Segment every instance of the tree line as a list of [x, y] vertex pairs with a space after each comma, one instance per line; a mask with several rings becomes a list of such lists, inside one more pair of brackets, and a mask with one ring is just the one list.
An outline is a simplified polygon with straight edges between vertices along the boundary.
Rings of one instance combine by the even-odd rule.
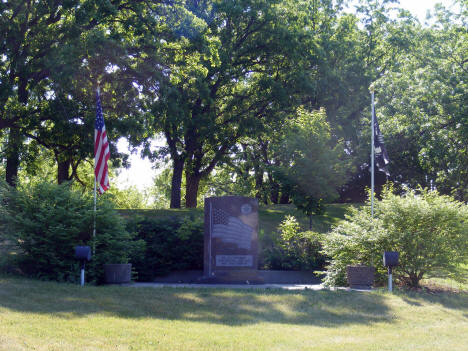
[[[406, 187], [432, 186], [463, 201], [468, 199], [468, 113], [466, 105], [468, 85], [468, 1], [458, 0], [456, 12], [439, 6], [433, 10], [432, 26], [422, 26], [408, 11], [396, 10], [392, 0], [366, 0], [360, 2], [353, 13], [345, 9], [346, 1], [318, 0], [135, 0], [56, 0], [24, 1], [14, 0], [0, 3], [0, 174], [12, 186], [18, 185], [20, 174], [54, 177], [58, 183], [73, 180], [87, 188], [92, 182], [92, 162], [96, 88], [99, 83], [114, 168], [127, 164], [127, 155], [118, 153], [116, 142], [121, 137], [127, 138], [131, 146], [143, 146], [143, 156], [170, 163], [170, 169], [161, 177], [168, 186], [171, 208], [196, 207], [201, 187], [211, 187], [216, 194], [238, 193], [255, 196], [265, 203], [295, 203], [310, 213], [320, 211], [323, 202], [363, 200], [369, 180], [370, 118], [369, 85], [376, 83], [377, 113], [391, 160], [389, 180]], [[167, 144], [155, 151], [150, 148], [151, 138], [163, 136]], [[379, 184], [385, 183], [385, 174], [379, 174]]]

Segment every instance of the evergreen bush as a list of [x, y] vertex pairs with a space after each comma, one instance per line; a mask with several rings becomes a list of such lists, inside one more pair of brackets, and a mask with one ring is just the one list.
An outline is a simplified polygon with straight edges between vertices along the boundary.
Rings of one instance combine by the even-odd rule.
[[78, 282], [80, 273], [79, 264], [74, 258], [74, 247], [80, 245], [87, 245], [95, 248], [95, 254], [86, 269], [86, 281], [100, 283], [103, 279], [103, 263], [126, 263], [132, 251], [143, 243], [133, 241], [131, 236], [125, 229], [124, 223], [120, 215], [113, 209], [113, 205], [101, 197], [97, 206], [96, 219], [96, 235], [93, 239], [93, 198], [91, 194], [85, 194], [72, 190], [69, 184], [58, 185], [46, 183], [39, 183], [18, 190], [10, 189], [2, 199], [5, 205], [1, 222], [4, 232], [10, 241], [16, 244], [18, 251], [17, 263], [22, 272], [29, 276], [47, 280]]

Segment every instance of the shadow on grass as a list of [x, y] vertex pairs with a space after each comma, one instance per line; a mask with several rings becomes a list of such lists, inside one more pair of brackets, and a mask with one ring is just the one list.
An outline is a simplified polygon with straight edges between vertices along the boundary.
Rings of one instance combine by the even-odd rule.
[[[468, 293], [464, 292], [459, 293], [445, 292], [440, 292], [436, 293], [426, 292], [405, 291], [403, 292], [399, 292], [397, 293], [402, 300], [411, 305], [416, 306], [422, 306], [427, 303], [432, 304], [437, 304], [449, 309], [454, 309], [459, 310], [464, 312], [468, 312]], [[463, 314], [467, 316], [468, 314]]]
[[379, 294], [338, 291], [300, 291], [302, 292], [253, 290], [191, 289], [112, 287], [85, 287], [21, 279], [0, 277], [0, 314], [2, 309], [27, 313], [49, 314], [53, 316], [66, 319], [95, 314], [134, 319], [148, 318], [205, 322], [236, 326], [268, 322], [286, 324], [313, 325], [330, 327], [355, 324], [367, 324], [392, 320], [384, 296]]

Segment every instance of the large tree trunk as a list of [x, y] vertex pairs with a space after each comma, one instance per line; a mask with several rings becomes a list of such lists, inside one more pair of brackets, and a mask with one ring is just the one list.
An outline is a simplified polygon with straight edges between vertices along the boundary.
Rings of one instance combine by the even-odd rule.
[[[8, 184], [14, 187], [16, 187], [18, 179], [18, 171], [20, 164], [20, 154], [23, 140], [19, 128], [10, 127], [10, 129], [6, 154], [7, 159], [5, 180]], [[21, 104], [26, 105], [28, 101], [27, 79], [20, 76], [18, 87], [18, 99]]]
[[261, 171], [259, 166], [255, 164], [254, 168], [255, 180], [255, 187], [256, 193], [255, 195], [258, 200], [267, 203], [266, 199], [263, 192], [263, 171]]
[[197, 198], [200, 180], [201, 180], [201, 175], [199, 174], [195, 174], [186, 172], [186, 207], [189, 208], [196, 208], [197, 204]]
[[278, 204], [279, 200], [279, 184], [276, 182], [272, 180], [270, 180], [270, 188], [271, 186], [270, 195], [270, 199], [273, 204]]
[[6, 153], [7, 162], [6, 163], [6, 174], [5, 179], [8, 184], [14, 187], [17, 185], [18, 171], [20, 163], [20, 149], [22, 144], [22, 140], [21, 135], [19, 130], [15, 128], [10, 128]]
[[424, 276], [424, 272], [417, 272], [411, 271], [413, 272], [409, 272], [408, 275], [405, 280], [406, 285], [410, 287], [416, 288], [420, 286], [420, 281], [423, 277]]
[[173, 172], [171, 182], [171, 191], [170, 208], [181, 208], [181, 190], [184, 161], [182, 160], [173, 160]]
[[[274, 204], [278, 204], [279, 202], [279, 198], [280, 186], [279, 184], [274, 178], [271, 170], [269, 170], [267, 174], [268, 174], [268, 177], [270, 185], [270, 201]], [[278, 160], [274, 160], [274, 165], [277, 166], [280, 164]]]
[[68, 181], [71, 180], [70, 169], [71, 164], [71, 160], [67, 159], [68, 160], [57, 161], [58, 168], [57, 169], [57, 180], [58, 184], [62, 184], [64, 181]]
[[289, 193], [282, 189], [281, 192], [281, 196], [279, 202], [281, 204], [289, 204], [290, 202], [290, 198]]

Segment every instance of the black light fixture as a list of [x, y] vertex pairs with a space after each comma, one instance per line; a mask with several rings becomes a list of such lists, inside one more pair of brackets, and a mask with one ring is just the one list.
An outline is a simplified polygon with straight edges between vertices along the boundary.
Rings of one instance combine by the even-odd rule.
[[391, 293], [392, 291], [392, 268], [399, 265], [399, 252], [391, 251], [385, 251], [383, 255], [383, 262], [384, 266], [388, 268], [388, 288]]
[[76, 246], [75, 249], [75, 258], [81, 261], [81, 276], [80, 283], [81, 281], [81, 286], [85, 286], [84, 285], [85, 265], [86, 261], [90, 262], [91, 258], [91, 250], [89, 246]]

